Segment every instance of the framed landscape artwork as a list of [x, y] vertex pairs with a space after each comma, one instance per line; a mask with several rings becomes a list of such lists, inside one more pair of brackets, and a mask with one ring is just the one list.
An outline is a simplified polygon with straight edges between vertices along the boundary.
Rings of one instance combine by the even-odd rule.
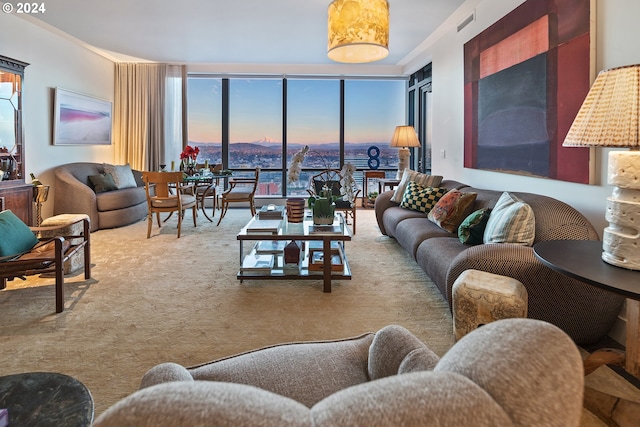
[[107, 101], [62, 89], [57, 87], [55, 91], [54, 126], [54, 145], [101, 144], [107, 145], [111, 143], [112, 115], [112, 103]]
[[464, 128], [464, 167], [540, 177], [580, 183], [592, 183], [593, 177], [589, 148], [561, 147], [564, 139], [594, 79], [594, 44], [592, 40], [595, 11], [595, 0], [528, 0], [464, 45]]

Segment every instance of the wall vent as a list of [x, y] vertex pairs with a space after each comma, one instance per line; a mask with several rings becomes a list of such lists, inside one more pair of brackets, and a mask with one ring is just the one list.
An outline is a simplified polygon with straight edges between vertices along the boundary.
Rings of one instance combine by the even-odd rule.
[[470, 15], [457, 25], [457, 32], [459, 32], [469, 24], [474, 21], [475, 21], [475, 9]]

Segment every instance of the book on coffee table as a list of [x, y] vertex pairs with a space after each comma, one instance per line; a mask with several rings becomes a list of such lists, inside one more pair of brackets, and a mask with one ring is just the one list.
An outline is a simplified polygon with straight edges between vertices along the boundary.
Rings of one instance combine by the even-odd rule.
[[242, 264], [241, 270], [247, 272], [270, 272], [273, 267], [274, 263], [274, 256], [270, 254], [250, 254], [244, 257]]
[[276, 219], [265, 220], [256, 218], [253, 218], [246, 227], [247, 233], [260, 233], [277, 234], [282, 224], [282, 220]]

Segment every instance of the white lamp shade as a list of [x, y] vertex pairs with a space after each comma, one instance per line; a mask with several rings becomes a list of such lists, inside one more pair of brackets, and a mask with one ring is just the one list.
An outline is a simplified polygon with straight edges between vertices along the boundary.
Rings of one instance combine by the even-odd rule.
[[387, 0], [335, 0], [328, 6], [328, 57], [335, 61], [347, 63], [363, 63], [376, 61], [385, 58], [388, 54], [389, 26], [389, 9]]
[[394, 132], [394, 134], [390, 143], [390, 147], [420, 147], [421, 145], [416, 132], [412, 126], [397, 126]]
[[564, 141], [563, 146], [597, 146], [620, 147], [640, 147], [640, 64], [605, 70], [600, 72], [583, 103]]

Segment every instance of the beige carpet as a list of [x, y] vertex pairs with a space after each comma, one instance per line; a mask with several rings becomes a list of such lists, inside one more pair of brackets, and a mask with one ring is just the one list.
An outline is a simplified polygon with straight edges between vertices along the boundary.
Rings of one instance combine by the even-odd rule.
[[92, 280], [84, 282], [82, 274], [66, 279], [65, 312], [55, 315], [53, 280], [35, 277], [9, 282], [7, 290], [0, 292], [0, 344], [4, 353], [1, 375], [32, 371], [55, 371], [76, 377], [92, 391], [98, 414], [123, 397], [136, 390], [145, 371], [156, 364], [167, 361], [191, 365], [265, 345], [288, 341], [341, 338], [379, 329], [388, 324], [400, 324], [412, 331], [440, 355], [453, 344], [452, 321], [447, 305], [429, 279], [394, 241], [380, 235], [372, 210], [358, 211], [358, 234], [346, 247], [353, 274], [352, 281], [333, 282], [333, 293], [322, 293], [322, 281], [237, 281], [236, 276], [239, 259], [236, 233], [251, 217], [247, 208], [229, 211], [219, 228], [200, 215], [195, 230], [189, 212], [180, 239], [176, 239], [175, 221], [159, 230], [154, 224], [152, 239], [146, 239], [146, 221], [115, 230], [102, 230], [92, 234]]
[[[94, 397], [97, 416], [119, 399], [135, 391], [144, 372], [158, 363], [170, 361], [191, 365], [262, 346], [290, 341], [341, 338], [376, 330], [388, 324], [400, 324], [409, 329], [441, 356], [453, 343], [452, 320], [448, 307], [431, 281], [396, 242], [380, 235], [372, 210], [358, 210], [358, 233], [346, 247], [353, 274], [352, 281], [333, 282], [333, 293], [323, 294], [321, 281], [237, 281], [236, 276], [239, 259], [236, 233], [251, 218], [247, 208], [230, 211], [218, 228], [200, 215], [195, 230], [189, 213], [180, 239], [176, 239], [175, 218], [160, 230], [154, 225], [152, 239], [146, 239], [146, 221], [115, 230], [102, 230], [92, 234], [92, 279], [84, 282], [82, 273], [66, 279], [65, 313], [55, 314], [53, 279], [32, 276], [26, 281], [14, 280], [0, 295], [0, 340], [3, 356], [0, 375], [34, 371], [54, 371], [74, 376], [87, 385]], [[640, 402], [640, 392], [608, 368], [603, 366], [587, 378], [588, 385]], [[606, 425], [585, 410], [582, 426], [601, 426]]]

